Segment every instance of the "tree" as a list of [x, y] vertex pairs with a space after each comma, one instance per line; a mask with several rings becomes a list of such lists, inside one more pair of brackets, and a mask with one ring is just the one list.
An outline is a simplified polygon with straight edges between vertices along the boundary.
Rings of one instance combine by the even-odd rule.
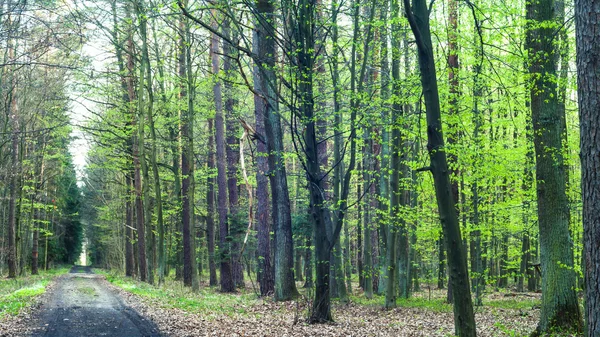
[[446, 245], [454, 303], [455, 333], [459, 336], [476, 336], [474, 315], [470, 290], [465, 250], [462, 241], [458, 217], [454, 207], [455, 201], [451, 192], [451, 186], [442, 130], [440, 105], [432, 43], [429, 22], [429, 12], [426, 1], [420, 0], [414, 0], [412, 7], [408, 0], [404, 0], [405, 12], [417, 44], [420, 73], [423, 94], [427, 111], [426, 115], [427, 121], [428, 148], [430, 159], [430, 165], [427, 169], [433, 174], [436, 196], [442, 227], [446, 241]]
[[[217, 186], [218, 190], [217, 207], [220, 230], [220, 243], [219, 247], [220, 259], [220, 279], [221, 291], [226, 292], [231, 292], [235, 291], [235, 284], [233, 278], [231, 262], [229, 228], [227, 220], [227, 193], [226, 172], [225, 157], [226, 159], [225, 138], [225, 130], [223, 112], [221, 82], [216, 78], [213, 87], [213, 92], [215, 104], [215, 134], [217, 165]], [[213, 32], [211, 40], [211, 56], [212, 70], [214, 75], [219, 74], [219, 37]], [[217, 25], [215, 21], [212, 26], [216, 31]]]
[[600, 233], [599, 209], [600, 187], [600, 180], [598, 167], [600, 167], [599, 147], [600, 143], [596, 132], [600, 129], [600, 74], [598, 70], [600, 66], [600, 38], [597, 33], [600, 28], [600, 3], [596, 0], [576, 0], [575, 5], [577, 56], [578, 102], [579, 107], [582, 183], [584, 240], [585, 308], [585, 336], [595, 336], [600, 334], [600, 292], [598, 288], [600, 284], [600, 271], [596, 267], [600, 260], [600, 243], [597, 238]]
[[265, 296], [274, 293], [274, 287], [273, 272], [271, 260], [271, 251], [268, 194], [268, 181], [267, 174], [269, 170], [267, 142], [264, 138], [265, 132], [265, 118], [271, 114], [267, 110], [274, 109], [277, 99], [274, 95], [274, 83], [270, 82], [275, 80], [273, 72], [275, 51], [272, 36], [272, 20], [274, 8], [270, 0], [262, 0], [257, 2], [258, 13], [255, 19], [255, 27], [253, 33], [253, 50], [257, 57], [253, 70], [255, 117], [255, 129], [257, 136], [257, 170], [256, 175], [257, 187], [256, 192], [258, 203], [257, 207], [258, 245], [259, 264], [258, 269], [261, 296]]
[[580, 311], [575, 290], [576, 276], [572, 269], [573, 263], [573, 254], [569, 230], [569, 201], [567, 195], [567, 184], [566, 169], [564, 164], [563, 141], [565, 135], [564, 112], [559, 108], [556, 83], [556, 56], [557, 50], [554, 46], [557, 24], [554, 8], [554, 1], [550, 0], [527, 2], [526, 8], [528, 21], [526, 44], [529, 55], [528, 62], [531, 85], [530, 94], [536, 164], [536, 172], [538, 216], [540, 247], [540, 260], [542, 268], [542, 306], [537, 333], [541, 335], [555, 330], [580, 331], [582, 323]]

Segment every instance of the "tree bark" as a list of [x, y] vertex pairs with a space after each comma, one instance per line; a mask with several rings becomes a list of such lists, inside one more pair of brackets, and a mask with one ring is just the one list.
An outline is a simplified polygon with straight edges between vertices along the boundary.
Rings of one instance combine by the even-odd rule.
[[183, 282], [185, 286], [192, 287], [194, 274], [193, 267], [195, 263], [194, 255], [194, 247], [192, 243], [192, 227], [191, 214], [193, 206], [192, 200], [190, 200], [191, 194], [191, 185], [193, 177], [193, 171], [191, 171], [193, 159], [190, 152], [189, 146], [191, 141], [191, 134], [190, 125], [192, 118], [187, 101], [188, 95], [192, 95], [188, 91], [190, 87], [190, 83], [188, 83], [187, 46], [187, 31], [188, 27], [187, 18], [181, 16], [179, 26], [180, 41], [179, 50], [179, 75], [185, 86], [181, 86], [179, 97], [183, 106], [180, 110], [180, 120], [181, 148], [182, 202], [181, 214], [182, 224], [183, 258]]
[[[20, 170], [18, 158], [19, 146], [19, 114], [16, 89], [17, 83], [14, 67], [11, 73], [11, 89], [9, 95], [8, 116], [10, 120], [11, 130], [11, 159], [12, 171], [9, 175], [9, 195], [8, 218], [8, 228], [7, 233], [8, 239], [8, 243], [7, 247], [8, 251], [7, 258], [9, 274], [8, 275], [9, 278], [16, 278], [17, 274], [17, 264], [16, 225], [17, 221], [16, 206], [18, 178]], [[11, 61], [16, 59], [15, 47], [13, 39], [10, 35], [7, 40], [8, 44], [7, 49]], [[18, 20], [16, 20], [9, 13], [8, 21], [9, 27], [9, 33], [18, 28]]]
[[[291, 212], [284, 155], [283, 134], [279, 113], [276, 90], [277, 90], [275, 70], [275, 29], [273, 25], [275, 20], [269, 20], [269, 37], [265, 43], [266, 53], [269, 57], [264, 60], [262, 68], [266, 83], [268, 106], [265, 117], [265, 132], [267, 145], [272, 203], [272, 215], [275, 238], [274, 265], [275, 277], [275, 300], [282, 301], [289, 300], [299, 295], [295, 284], [293, 258], [293, 246]], [[274, 12], [273, 2], [260, 0], [257, 4], [259, 12], [268, 16]]]
[[422, 88], [427, 110], [426, 114], [427, 122], [428, 148], [430, 159], [430, 170], [433, 176], [435, 190], [442, 228], [446, 238], [446, 246], [450, 271], [450, 279], [454, 300], [455, 334], [462, 337], [475, 337], [476, 333], [474, 316], [470, 291], [466, 257], [452, 191], [443, 137], [439, 96], [429, 22], [429, 12], [426, 0], [413, 0], [412, 9], [408, 0], [404, 0], [406, 14], [417, 44]]
[[207, 179], [207, 214], [206, 218], [207, 230], [207, 241], [209, 272], [209, 286], [216, 286], [218, 282], [217, 278], [215, 260], [215, 226], [214, 219], [215, 187], [214, 189], [215, 181], [213, 173], [215, 169], [214, 147], [214, 119], [208, 119], [208, 150], [207, 165], [210, 173]]
[[[229, 228], [227, 216], [227, 192], [226, 159], [225, 130], [224, 122], [221, 82], [216, 78], [213, 87], [213, 92], [215, 103], [215, 130], [217, 178], [217, 187], [218, 191], [217, 208], [219, 220], [220, 234], [219, 250], [220, 256], [220, 283], [222, 292], [235, 292], [235, 284], [233, 278], [231, 263]], [[217, 35], [213, 33], [211, 40], [210, 55], [211, 59], [213, 76], [217, 76], [219, 72], [219, 39]], [[213, 28], [217, 29], [216, 19], [213, 23]]]
[[577, 276], [573, 270], [573, 254], [569, 228], [569, 203], [567, 195], [567, 174], [563, 156], [563, 141], [566, 130], [563, 121], [565, 112], [558, 108], [556, 81], [556, 49], [554, 45], [556, 34], [555, 30], [560, 27], [555, 14], [553, 0], [542, 0], [535, 2], [527, 2], [526, 7], [528, 23], [525, 45], [529, 56], [528, 64], [532, 82], [530, 94], [536, 164], [536, 173], [538, 205], [538, 217], [540, 248], [540, 260], [542, 272], [542, 305], [539, 324], [536, 332], [540, 335], [558, 330], [582, 331], [581, 315], [575, 289]]
[[575, 0], [576, 40], [577, 44], [578, 103], [579, 107], [582, 181], [584, 240], [585, 305], [585, 336], [600, 336], [600, 270], [597, 266], [600, 262], [600, 242], [598, 238], [600, 234], [600, 185], [600, 140], [598, 134], [600, 127], [600, 37], [598, 33], [600, 29], [600, 0]]
[[157, 139], [154, 120], [154, 98], [153, 81], [149, 53], [147, 33], [147, 20], [143, 1], [138, 1], [138, 14], [140, 18], [140, 34], [142, 42], [142, 66], [146, 73], [146, 89], [148, 97], [148, 103], [146, 107], [146, 117], [150, 131], [151, 141], [150, 163], [152, 167], [154, 186], [157, 223], [157, 228], [159, 236], [158, 243], [158, 280], [161, 285], [164, 281], [165, 257], [164, 247], [165, 236], [162, 207], [162, 202], [161, 185], [157, 159]]
[[[233, 47], [227, 42], [223, 42], [223, 72], [226, 79], [223, 84], [224, 108], [224, 115], [226, 127], [226, 133], [227, 183], [229, 208], [228, 217], [230, 226], [229, 230], [231, 238], [230, 250], [231, 258], [231, 265], [235, 287], [244, 287], [243, 267], [239, 255], [240, 247], [240, 243], [243, 233], [243, 226], [241, 222], [239, 202], [238, 181], [237, 176], [240, 163], [239, 142], [236, 132], [238, 122], [234, 109], [237, 102], [234, 96], [233, 86], [231, 81], [235, 79], [233, 72], [232, 59], [235, 57]], [[222, 31], [225, 37], [231, 39], [230, 19], [226, 18], [222, 25]]]
[[259, 0], [257, 4], [258, 16], [255, 21], [255, 27], [253, 33], [253, 51], [257, 56], [257, 60], [265, 60], [266, 64], [254, 60], [253, 76], [255, 93], [254, 97], [255, 109], [255, 132], [264, 138], [257, 141], [257, 151], [256, 162], [257, 170], [256, 175], [257, 187], [256, 191], [257, 201], [257, 210], [256, 217], [258, 236], [258, 271], [261, 296], [268, 296], [274, 293], [274, 287], [273, 270], [271, 260], [269, 210], [269, 196], [267, 175], [269, 170], [267, 142], [265, 138], [265, 118], [268, 114], [268, 110], [272, 108], [269, 103], [277, 98], [269, 97], [270, 89], [266, 72], [273, 70], [274, 60], [268, 60], [273, 57], [274, 47], [271, 41], [273, 28], [269, 23], [274, 9], [269, 0]]

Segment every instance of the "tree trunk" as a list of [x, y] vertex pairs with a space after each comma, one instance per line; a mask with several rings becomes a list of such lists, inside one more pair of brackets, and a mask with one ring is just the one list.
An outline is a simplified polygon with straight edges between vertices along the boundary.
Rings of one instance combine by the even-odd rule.
[[598, 238], [600, 234], [600, 205], [599, 201], [600, 195], [600, 155], [598, 132], [600, 128], [600, 75], [600, 37], [598, 33], [600, 29], [600, 0], [575, 0], [575, 13], [577, 48], [578, 98], [580, 124], [583, 212], [584, 238], [585, 308], [585, 336], [600, 336], [600, 271], [597, 267], [600, 262], [600, 242]]
[[529, 71], [532, 83], [530, 94], [536, 162], [536, 173], [538, 204], [538, 216], [542, 281], [542, 306], [537, 333], [541, 335], [558, 330], [581, 331], [582, 326], [581, 315], [575, 289], [577, 276], [573, 270], [573, 254], [569, 228], [569, 203], [567, 195], [567, 174], [563, 156], [563, 140], [566, 130], [563, 122], [564, 112], [559, 109], [556, 87], [556, 62], [554, 41], [559, 24], [556, 20], [553, 0], [542, 0], [526, 4], [528, 22], [526, 44], [529, 54]]
[[194, 274], [193, 270], [195, 262], [195, 258], [194, 246], [192, 243], [192, 229], [191, 214], [193, 206], [192, 201], [193, 197], [190, 193], [193, 176], [191, 176], [191, 171], [193, 160], [189, 146], [191, 142], [191, 135], [190, 124], [193, 122], [191, 113], [187, 104], [187, 96], [192, 94], [188, 91], [191, 85], [188, 81], [187, 49], [186, 44], [190, 42], [187, 39], [187, 33], [188, 25], [186, 17], [181, 17], [179, 25], [180, 42], [179, 51], [179, 73], [180, 79], [187, 86], [181, 86], [179, 97], [181, 101], [180, 118], [181, 150], [182, 200], [181, 216], [182, 222], [183, 260], [183, 282], [185, 286], [192, 287]]
[[[131, 140], [134, 173], [135, 209], [137, 241], [137, 263], [139, 270], [138, 274], [141, 281], [145, 282], [147, 279], [147, 268], [146, 255], [145, 234], [144, 211], [144, 207], [142, 199], [142, 185], [140, 167], [141, 167], [139, 145], [137, 132], [138, 132], [137, 116], [133, 104], [130, 104], [130, 113], [132, 133]], [[127, 57], [127, 90], [130, 103], [134, 102], [136, 98], [135, 91], [135, 63], [133, 41], [133, 37], [130, 33], [126, 41]], [[128, 20], [131, 20], [130, 7], [126, 7]]]
[[[230, 245], [231, 265], [235, 287], [244, 287], [243, 266], [240, 259], [239, 253], [244, 227], [240, 221], [240, 215], [238, 185], [237, 175], [240, 162], [239, 145], [239, 141], [236, 133], [238, 122], [234, 109], [237, 102], [234, 96], [235, 95], [231, 81], [235, 79], [231, 62], [234, 57], [234, 53], [233, 46], [224, 41], [222, 49], [224, 54], [223, 61], [223, 72], [226, 79], [223, 84], [224, 108], [224, 114], [226, 129], [227, 184], [229, 208], [228, 219], [230, 228], [229, 229], [231, 240]], [[226, 38], [231, 38], [230, 27], [230, 19], [226, 18], [222, 25], [222, 29], [223, 33]]]
[[430, 157], [430, 170], [433, 176], [437, 202], [442, 226], [446, 239], [446, 246], [450, 271], [450, 279], [454, 300], [455, 334], [462, 337], [471, 336], [476, 336], [475, 322], [470, 291], [466, 257], [452, 191], [443, 137], [439, 97], [429, 22], [429, 13], [426, 0], [414, 0], [412, 10], [408, 0], [404, 0], [406, 14], [416, 40], [423, 93], [427, 110], [426, 115], [427, 121], [428, 149]]
[[[274, 28], [270, 28], [269, 35], [264, 43], [265, 53], [268, 57], [264, 59], [262, 69], [266, 86], [268, 106], [265, 117], [265, 131], [267, 147], [272, 201], [272, 215], [275, 238], [274, 264], [275, 278], [275, 300], [282, 301], [290, 300], [298, 295], [294, 278], [292, 225], [291, 218], [291, 210], [284, 157], [283, 130], [281, 124], [277, 99], [277, 88], [275, 70], [275, 47]], [[271, 1], [261, 0], [257, 4], [258, 12], [263, 13], [268, 22], [267, 27], [272, 27], [273, 21], [268, 17], [274, 14], [274, 6]]]
[[133, 233], [133, 208], [131, 198], [131, 193], [132, 189], [133, 179], [130, 172], [125, 172], [125, 178], [126, 190], [127, 192], [125, 197], [126, 221], [126, 228], [125, 232], [126, 234], [125, 241], [126, 257], [125, 255], [126, 276], [133, 277], [134, 275], [134, 265], [133, 244], [134, 240]]
[[[277, 98], [267, 96], [273, 91], [269, 89], [270, 84], [266, 73], [270, 68], [265, 67], [259, 62], [255, 61], [253, 72], [255, 94], [254, 98], [255, 108], [255, 132], [264, 139], [257, 140], [257, 151], [256, 162], [257, 170], [256, 175], [257, 187], [256, 191], [257, 201], [257, 208], [256, 219], [258, 235], [258, 273], [261, 296], [268, 296], [274, 293], [274, 287], [273, 270], [271, 260], [270, 237], [268, 180], [267, 175], [269, 170], [267, 145], [265, 137], [265, 118], [271, 108], [269, 101]], [[270, 40], [270, 33], [268, 25], [263, 24], [269, 17], [273, 16], [273, 7], [269, 0], [261, 0], [257, 2], [259, 16], [256, 20], [253, 35], [253, 50], [259, 60], [267, 60], [273, 56], [274, 46]]]
[[218, 282], [217, 278], [215, 262], [215, 225], [214, 220], [215, 186], [215, 180], [213, 173], [215, 169], [214, 148], [214, 129], [213, 125], [214, 121], [212, 118], [208, 120], [208, 151], [207, 164], [210, 174], [207, 179], [207, 214], [206, 218], [207, 232], [207, 241], [209, 272], [209, 286], [216, 286]]
[[[17, 267], [16, 222], [17, 215], [16, 210], [17, 187], [20, 168], [18, 160], [19, 142], [19, 110], [18, 110], [16, 89], [17, 81], [14, 67], [11, 74], [11, 90], [9, 94], [8, 117], [10, 118], [11, 132], [11, 159], [12, 171], [9, 175], [9, 195], [8, 218], [8, 228], [7, 232], [8, 240], [8, 251], [7, 258], [9, 278], [16, 278], [17, 274]], [[8, 48], [9, 59], [12, 61], [16, 59], [15, 48], [13, 38], [9, 36], [7, 40], [8, 42]], [[11, 14], [8, 18], [9, 28], [9, 32], [16, 28]], [[16, 24], [18, 26], [18, 19]]]
[[[220, 270], [221, 278], [220, 283], [222, 292], [235, 292], [235, 284], [233, 278], [231, 263], [229, 229], [227, 214], [227, 192], [226, 159], [225, 132], [223, 113], [221, 82], [216, 78], [213, 87], [213, 92], [215, 103], [215, 132], [217, 167], [217, 184], [218, 192], [217, 207], [219, 220], [220, 234], [219, 250], [220, 256]], [[219, 40], [217, 34], [212, 34], [210, 52], [213, 76], [217, 76], [219, 72]], [[213, 28], [217, 29], [216, 19], [213, 23]]]
[[146, 73], [146, 89], [148, 97], [148, 103], [146, 109], [146, 116], [150, 130], [151, 142], [150, 163], [152, 167], [154, 186], [157, 222], [157, 228], [159, 236], [158, 243], [158, 274], [159, 284], [164, 283], [164, 275], [165, 257], [164, 246], [165, 236], [163, 219], [162, 204], [161, 185], [157, 160], [157, 139], [154, 120], [154, 96], [153, 83], [147, 38], [147, 20], [145, 10], [142, 1], [138, 1], [138, 14], [140, 18], [140, 33], [142, 41], [142, 66]]

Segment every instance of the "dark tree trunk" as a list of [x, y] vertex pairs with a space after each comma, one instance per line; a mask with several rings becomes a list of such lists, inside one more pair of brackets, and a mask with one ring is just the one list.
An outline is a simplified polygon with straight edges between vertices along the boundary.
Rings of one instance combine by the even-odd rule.
[[126, 270], [126, 276], [132, 277], [134, 274], [134, 265], [133, 244], [134, 240], [133, 233], [133, 208], [131, 199], [132, 183], [132, 177], [130, 172], [125, 172], [126, 192], [127, 190], [125, 203], [126, 215], [125, 246], [126, 250], [125, 262]]
[[579, 106], [582, 181], [584, 240], [585, 305], [585, 336], [600, 336], [600, 269], [596, 267], [600, 262], [600, 216], [600, 155], [600, 138], [598, 134], [600, 127], [600, 34], [600, 0], [575, 0], [576, 37], [577, 41], [578, 102]]
[[[227, 214], [227, 192], [226, 159], [225, 130], [224, 124], [221, 83], [218, 79], [213, 86], [213, 91], [215, 103], [215, 132], [217, 167], [217, 183], [218, 193], [217, 206], [220, 230], [220, 237], [219, 248], [220, 256], [221, 292], [235, 292], [235, 284], [233, 278], [231, 263], [229, 229]], [[219, 72], [219, 40], [216, 34], [212, 34], [210, 56], [211, 54], [212, 68], [215, 77]], [[216, 20], [213, 24], [213, 28], [218, 29]]]
[[214, 128], [213, 126], [214, 120], [209, 118], [208, 123], [208, 132], [209, 136], [208, 147], [208, 156], [207, 160], [208, 164], [208, 168], [212, 174], [207, 179], [207, 218], [206, 216], [207, 232], [208, 260], [209, 266], [209, 286], [216, 286], [218, 282], [216, 273], [215, 258], [215, 225], [214, 220], [215, 186], [215, 179], [212, 173], [215, 169], [214, 148]]
[[268, 23], [265, 23], [271, 37], [267, 37], [264, 46], [266, 55], [271, 56], [264, 59], [262, 69], [267, 92], [266, 98], [268, 102], [265, 118], [265, 129], [268, 157], [272, 203], [272, 215], [275, 238], [274, 265], [275, 299], [279, 301], [290, 300], [298, 295], [294, 279], [293, 248], [291, 210], [284, 157], [283, 130], [280, 119], [277, 98], [277, 91], [275, 69], [275, 43], [273, 21], [270, 17], [274, 11], [274, 7], [271, 1], [261, 1], [257, 3], [258, 12], [263, 13]]
[[446, 244], [454, 304], [455, 332], [459, 337], [476, 336], [475, 323], [467, 268], [466, 253], [464, 248], [451, 185], [443, 137], [440, 106], [432, 42], [429, 24], [429, 13], [426, 0], [414, 0], [412, 9], [408, 0], [404, 0], [405, 10], [418, 47], [418, 56], [423, 94], [427, 110], [426, 115], [427, 121], [428, 149], [430, 157], [430, 170], [433, 176], [437, 202], [443, 230], [446, 240]]
[[[138, 132], [137, 115], [131, 103], [130, 114], [132, 131], [131, 140], [133, 163], [133, 176], [135, 199], [135, 208], [137, 243], [136, 247], [137, 251], [137, 257], [136, 261], [139, 269], [138, 274], [141, 281], [145, 282], [147, 279], [147, 267], [145, 237], [144, 208], [142, 197], [142, 193], [141, 168], [138, 137], [136, 134]], [[127, 90], [130, 103], [135, 101], [136, 97], [135, 92], [135, 85], [134, 81], [135, 75], [135, 64], [133, 38], [130, 33], [126, 42], [127, 56]], [[127, 17], [131, 21], [130, 9], [127, 5]]]
[[[225, 56], [223, 59], [223, 71], [225, 76], [228, 80], [223, 82], [224, 111], [226, 130], [227, 183], [229, 210], [228, 217], [230, 226], [229, 230], [231, 238], [230, 252], [231, 256], [231, 265], [235, 287], [244, 287], [243, 266], [239, 257], [240, 249], [240, 243], [243, 233], [243, 226], [240, 220], [239, 196], [237, 175], [240, 162], [239, 145], [239, 141], [236, 135], [236, 126], [238, 122], [234, 109], [237, 102], [234, 96], [233, 86], [231, 80], [234, 80], [233, 68], [231, 63], [234, 56], [233, 46], [226, 42], [223, 42], [223, 52]], [[230, 27], [230, 19], [225, 19], [222, 26], [224, 35], [227, 39], [231, 38]]]
[[[8, 228], [7, 232], [8, 240], [8, 248], [7, 260], [9, 273], [7, 277], [14, 278], [17, 276], [17, 250], [16, 235], [17, 223], [16, 204], [18, 184], [18, 178], [20, 170], [20, 166], [18, 161], [19, 143], [19, 117], [17, 101], [16, 87], [17, 81], [14, 73], [14, 69], [12, 69], [10, 98], [8, 117], [10, 118], [11, 132], [11, 159], [12, 171], [9, 175], [9, 195], [8, 218]], [[9, 35], [8, 42], [8, 56], [11, 61], [16, 59], [14, 43], [13, 39]], [[14, 22], [11, 14], [8, 19], [10, 27], [9, 32], [16, 28], [13, 26]]]
[[[255, 61], [253, 70], [254, 88], [256, 93], [254, 97], [255, 109], [255, 132], [264, 139], [258, 139], [256, 162], [257, 170], [256, 174], [257, 186], [256, 194], [257, 198], [257, 208], [256, 219], [258, 235], [258, 273], [261, 296], [268, 296], [274, 293], [274, 287], [273, 270], [271, 260], [270, 237], [268, 180], [267, 175], [269, 170], [267, 145], [265, 137], [265, 118], [268, 114], [268, 110], [272, 108], [269, 102], [277, 99], [268, 95], [273, 93], [269, 86], [274, 85], [268, 82], [269, 78], [266, 73], [272, 68], [265, 67], [259, 62]], [[270, 39], [272, 35], [268, 25], [264, 23], [273, 15], [273, 7], [269, 0], [261, 0], [257, 2], [258, 16], [253, 33], [253, 50], [257, 56], [258, 60], [269, 60], [267, 64], [273, 64], [272, 55], [274, 55], [274, 46]]]
[[446, 282], [446, 265], [445, 248], [446, 250], [445, 239], [442, 231], [438, 240], [437, 239], [438, 259], [438, 270], [437, 285], [438, 289], [442, 289], [446, 288], [445, 284]]
[[[356, 249], [357, 255], [357, 270], [359, 278], [359, 287], [364, 290], [364, 280], [363, 257], [362, 253], [363, 249], [362, 238], [362, 206], [360, 201], [357, 206], [357, 230], [356, 228], [357, 236], [357, 245]], [[357, 185], [357, 200], [360, 200], [362, 193], [362, 186], [360, 182]], [[361, 172], [361, 165], [360, 162], [357, 166], [357, 171]]]
[[[190, 157], [189, 144], [191, 140], [191, 130], [190, 126], [192, 119], [187, 102], [187, 98], [190, 94], [186, 88], [182, 86], [179, 97], [182, 102], [183, 107], [180, 111], [180, 121], [181, 141], [182, 145], [181, 156], [182, 194], [182, 206], [181, 210], [182, 228], [183, 254], [183, 282], [185, 286], [191, 287], [193, 282], [193, 268], [195, 252], [192, 242], [192, 227], [191, 214], [193, 206], [191, 198], [192, 171], [193, 156]], [[182, 16], [180, 20], [180, 25], [179, 72], [180, 80], [187, 84], [188, 78], [187, 70], [186, 43], [188, 43], [186, 36], [187, 26], [186, 18]]]

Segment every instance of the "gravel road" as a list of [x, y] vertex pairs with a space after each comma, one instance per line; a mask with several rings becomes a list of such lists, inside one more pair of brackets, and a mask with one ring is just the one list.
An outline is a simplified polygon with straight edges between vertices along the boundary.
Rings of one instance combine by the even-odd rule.
[[120, 296], [107, 287], [106, 282], [102, 276], [93, 273], [90, 267], [75, 266], [71, 269], [70, 273], [62, 276], [57, 280], [57, 284], [47, 295], [47, 300], [41, 307], [32, 323], [37, 326], [31, 335], [37, 337], [62, 337], [105, 336], [112, 337], [123, 336], [130, 337], [153, 336], [161, 336], [157, 327], [152, 321], [143, 317], [124, 303]]

